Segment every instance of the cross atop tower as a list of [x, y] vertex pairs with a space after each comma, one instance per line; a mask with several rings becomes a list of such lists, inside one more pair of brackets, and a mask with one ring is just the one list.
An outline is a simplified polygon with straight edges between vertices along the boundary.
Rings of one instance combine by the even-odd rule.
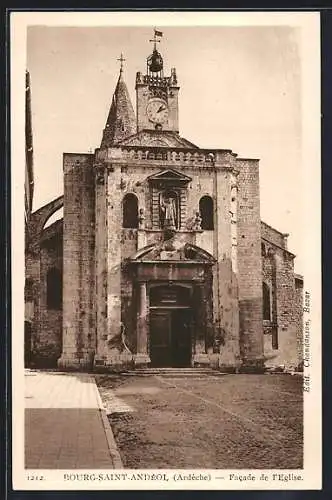
[[147, 71], [149, 75], [151, 71], [154, 75], [156, 73], [160, 73], [159, 75], [160, 77], [164, 76], [159, 72], [162, 72], [163, 68], [163, 60], [161, 54], [157, 51], [156, 47], [156, 43], [161, 41], [156, 37], [163, 37], [163, 32], [159, 31], [154, 28], [154, 37], [152, 40], [148, 40], [154, 44], [153, 48], [153, 52], [147, 59]]
[[120, 58], [117, 59], [117, 61], [120, 61], [120, 75], [123, 71], [123, 62], [127, 61], [126, 60], [123, 56], [122, 52]]
[[162, 32], [157, 30], [154, 27], [154, 37], [151, 41], [151, 39], [148, 41], [154, 43], [154, 52], [156, 49], [156, 43], [160, 43], [160, 40], [156, 38], [158, 37], [162, 37], [163, 35], [163, 33]]

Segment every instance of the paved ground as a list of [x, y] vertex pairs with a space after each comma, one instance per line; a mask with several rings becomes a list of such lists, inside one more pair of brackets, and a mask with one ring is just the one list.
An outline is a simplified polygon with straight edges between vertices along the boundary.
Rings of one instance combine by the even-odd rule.
[[114, 450], [110, 450], [104, 425], [100, 398], [93, 377], [85, 374], [32, 371], [27, 370], [25, 378], [25, 467], [31, 469], [43, 469], [102, 468], [106, 469], [114, 468], [114, 458], [112, 454]]
[[125, 468], [188, 468], [239, 469], [301, 468], [303, 464], [303, 440], [302, 431], [303, 415], [302, 378], [288, 375], [228, 375], [216, 377], [192, 378], [168, 378], [160, 376], [112, 376], [100, 375], [96, 379], [104, 404], [107, 408], [112, 428]]

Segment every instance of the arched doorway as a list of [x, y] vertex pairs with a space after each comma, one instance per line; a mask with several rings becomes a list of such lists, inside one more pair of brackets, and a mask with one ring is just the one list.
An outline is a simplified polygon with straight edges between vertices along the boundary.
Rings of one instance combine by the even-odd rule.
[[150, 291], [150, 352], [151, 366], [156, 367], [187, 367], [191, 366], [192, 347], [192, 286], [178, 285], [159, 284], [151, 286]]

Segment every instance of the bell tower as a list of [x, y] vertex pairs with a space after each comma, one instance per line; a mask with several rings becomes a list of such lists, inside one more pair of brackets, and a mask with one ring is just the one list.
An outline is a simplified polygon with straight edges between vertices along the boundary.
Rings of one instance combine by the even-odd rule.
[[153, 52], [147, 59], [146, 75], [138, 71], [136, 75], [136, 92], [137, 114], [137, 132], [144, 130], [166, 131], [179, 132], [178, 115], [178, 96], [179, 88], [177, 82], [176, 70], [172, 67], [170, 76], [164, 76], [164, 66], [163, 59], [160, 53], [157, 49], [157, 44], [162, 36], [162, 32], [154, 30], [154, 39], [149, 41], [153, 43]]

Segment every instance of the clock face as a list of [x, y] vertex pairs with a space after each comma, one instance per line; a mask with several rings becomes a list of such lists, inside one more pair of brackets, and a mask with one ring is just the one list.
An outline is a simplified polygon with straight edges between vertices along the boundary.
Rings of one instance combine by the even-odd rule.
[[147, 106], [147, 115], [149, 120], [154, 123], [159, 124], [164, 123], [168, 118], [168, 114], [169, 112], [167, 104], [164, 100], [157, 98], [150, 100]]

